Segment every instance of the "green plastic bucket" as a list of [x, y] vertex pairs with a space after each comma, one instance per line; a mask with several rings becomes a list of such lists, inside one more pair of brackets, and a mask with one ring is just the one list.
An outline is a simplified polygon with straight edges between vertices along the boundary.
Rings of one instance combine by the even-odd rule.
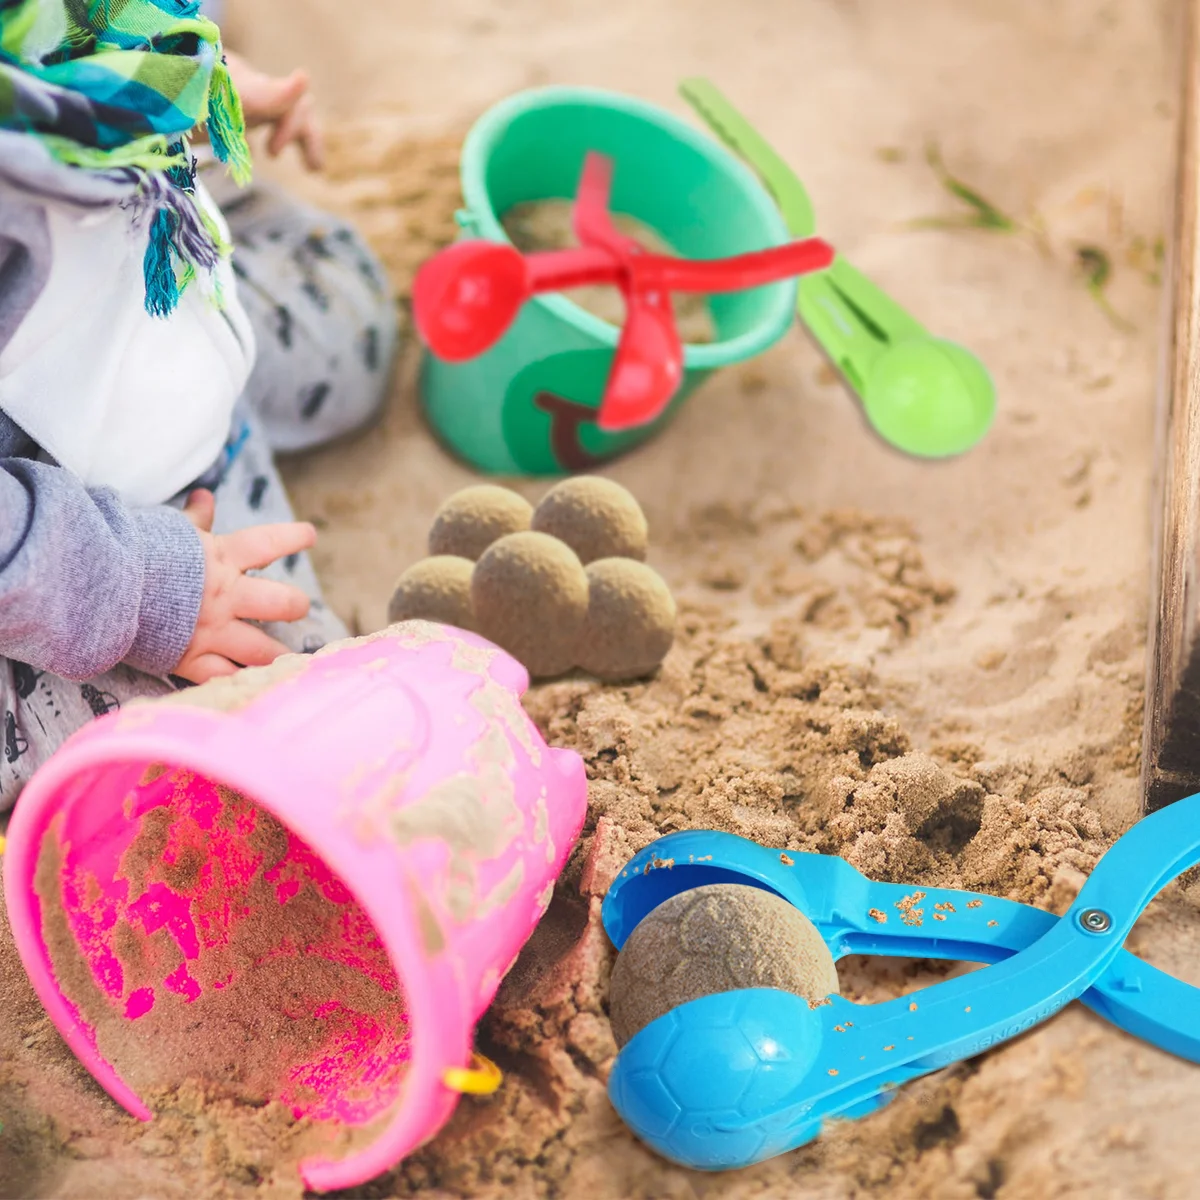
[[[776, 206], [751, 172], [718, 144], [665, 111], [629, 97], [596, 89], [552, 87], [519, 93], [489, 110], [471, 130], [462, 151], [461, 176], [465, 208], [458, 216], [462, 237], [508, 241], [498, 217], [520, 202], [574, 196], [586, 152], [595, 150], [614, 159], [612, 209], [639, 218], [666, 238], [681, 255], [691, 258], [721, 257], [786, 243], [790, 238]], [[530, 299], [506, 335], [487, 353], [463, 363], [447, 363], [426, 352], [419, 379], [422, 402], [435, 432], [454, 452], [485, 473], [552, 476], [591, 468], [654, 436], [712, 370], [755, 356], [777, 341], [790, 326], [795, 311], [797, 283], [793, 280], [710, 298], [718, 341], [685, 347], [683, 383], [667, 411], [655, 422], [616, 434], [603, 433], [594, 424], [620, 331], [557, 293]]]

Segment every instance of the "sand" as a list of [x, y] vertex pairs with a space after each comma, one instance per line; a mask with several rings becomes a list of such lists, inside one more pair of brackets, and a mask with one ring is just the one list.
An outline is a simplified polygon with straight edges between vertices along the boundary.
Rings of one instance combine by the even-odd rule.
[[[1001, 409], [989, 440], [964, 460], [932, 467], [895, 456], [871, 437], [837, 377], [799, 331], [755, 363], [713, 377], [663, 436], [606, 471], [639, 497], [651, 525], [650, 560], [680, 600], [678, 639], [653, 682], [618, 689], [574, 678], [534, 688], [527, 703], [549, 738], [583, 753], [591, 776], [589, 821], [547, 916], [480, 1028], [480, 1046], [507, 1074], [495, 1097], [466, 1100], [440, 1139], [356, 1197], [764, 1198], [1193, 1197], [1200, 1188], [1200, 1074], [1074, 1007], [1018, 1041], [907, 1087], [884, 1113], [832, 1130], [814, 1146], [733, 1176], [702, 1176], [664, 1165], [624, 1132], [603, 1092], [614, 1048], [605, 1002], [613, 955], [599, 925], [600, 896], [627, 856], [667, 829], [717, 826], [782, 849], [837, 851], [878, 879], [966, 886], [1063, 910], [1106, 845], [1135, 818], [1148, 584], [1153, 401], [1160, 299], [1154, 246], [1163, 235], [1174, 131], [1172, 4], [1076, 0], [754, 0], [749, 4], [632, 0], [595, 5], [455, 0], [441, 6], [346, 0], [333, 22], [313, 0], [257, 0], [234, 11], [242, 49], [272, 69], [306, 62], [335, 123], [329, 178], [305, 182], [290, 165], [278, 173], [361, 222], [403, 287], [423, 255], [454, 234], [456, 139], [481, 108], [517, 87], [553, 80], [612, 85], [681, 111], [673, 84], [688, 73], [710, 74], [805, 176], [825, 235], [941, 334], [970, 344], [996, 375]], [[185, 1090], [153, 1126], [136, 1125], [92, 1086], [41, 1015], [0, 921], [0, 1194], [27, 1197], [295, 1197], [295, 1179], [276, 1171], [281, 1129]], [[331, 601], [358, 630], [380, 627], [395, 577], [420, 556], [437, 505], [474, 476], [434, 445], [415, 408], [410, 355], [383, 425], [369, 437], [288, 465], [298, 512], [321, 527], [317, 559]], [[1195, 890], [1173, 889], [1141, 922], [1130, 944], [1157, 964], [1200, 983], [1200, 911]], [[1027, 228], [1019, 233], [911, 224], [965, 213], [924, 157], [930, 142], [956, 175]], [[850, 1000], [895, 995], [944, 976], [949, 967], [841, 962], [840, 989]], [[1079, 273], [1100, 247], [1114, 266], [1101, 306]], [[544, 485], [517, 484], [534, 501]]]
[[515, 657], [535, 677], [548, 678], [564, 674], [576, 663], [580, 636], [589, 609], [589, 580], [580, 559], [566, 544], [548, 534], [530, 530], [508, 535], [489, 546], [475, 565], [471, 581], [471, 603], [479, 633]]
[[627, 558], [611, 557], [591, 562], [586, 569], [588, 584], [588, 608], [577, 645], [575, 662], [585, 672], [607, 682], [627, 682], [651, 676], [665, 659], [673, 642], [677, 616], [676, 604], [665, 582], [650, 565]]
[[836, 968], [830, 952], [814, 924], [789, 901], [759, 888], [727, 883], [695, 888], [674, 895], [647, 914], [634, 929], [615, 960], [610, 980], [608, 1011], [614, 1040], [620, 1049], [645, 1026], [679, 1006], [705, 996], [752, 988], [773, 988], [791, 992], [816, 1008], [839, 990]]
[[[44, 839], [38, 866], [38, 895], [47, 919], [48, 949], [67, 996], [94, 1029], [99, 1050], [138, 1094], [172, 1091], [192, 1082], [217, 1095], [251, 1106], [284, 1090], [306, 1109], [321, 1109], [323, 1096], [307, 1075], [288, 1079], [295, 1064], [319, 1062], [349, 1023], [345, 1017], [375, 1019], [385, 1032], [381, 1042], [399, 1045], [406, 1059], [409, 1030], [402, 1016], [406, 1004], [390, 968], [378, 979], [338, 959], [342, 923], [366, 924], [359, 908], [338, 904], [288, 862], [289, 836], [280, 824], [236, 793], [220, 788], [223, 805], [216, 836], [236, 837], [249, 824], [253, 831], [240, 843], [237, 867], [250, 855], [263, 857], [251, 878], [216, 884], [217, 903], [200, 880], [205, 858], [194, 822], [178, 821], [167, 807], [150, 810], [141, 821], [138, 835], [121, 859], [117, 877], [129, 880], [129, 902], [135, 903], [159, 883], [194, 899], [193, 910], [220, 929], [223, 905], [247, 913], [195, 959], [187, 962], [167, 928], [158, 926], [148, 935], [137, 920], [119, 920], [114, 946], [123, 968], [123, 1003], [114, 1003], [98, 988], [63, 917], [59, 889], [61, 859], [55, 838]], [[404, 1064], [385, 1071], [387, 1088], [395, 1088]], [[136, 1021], [121, 1018], [142, 997]], [[277, 896], [285, 887], [292, 892], [284, 906]], [[366, 954], [381, 956], [373, 938]], [[161, 981], [180, 976], [173, 991]]]
[[539, 501], [531, 517], [531, 528], [558, 538], [570, 546], [585, 566], [603, 558], [618, 557], [644, 561], [648, 547], [648, 528], [645, 516], [635, 497], [609, 479], [597, 476], [575, 476], [563, 480], [549, 489]]

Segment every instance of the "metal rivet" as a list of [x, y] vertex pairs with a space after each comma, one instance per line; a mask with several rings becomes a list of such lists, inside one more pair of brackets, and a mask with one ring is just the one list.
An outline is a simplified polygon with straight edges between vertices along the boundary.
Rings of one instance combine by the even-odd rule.
[[1081, 913], [1079, 919], [1081, 925], [1090, 932], [1097, 933], [1105, 933], [1112, 927], [1112, 920], [1108, 913], [1100, 909], [1089, 909]]

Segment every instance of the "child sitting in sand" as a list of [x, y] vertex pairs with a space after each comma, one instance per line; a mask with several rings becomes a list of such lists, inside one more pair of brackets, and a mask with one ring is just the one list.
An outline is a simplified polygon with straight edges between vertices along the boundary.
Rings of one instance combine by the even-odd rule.
[[0, 721], [0, 813], [11, 806], [29, 776], [76, 728], [132, 698], [149, 697], [346, 635], [324, 604], [307, 552], [316, 538], [311, 526], [295, 522], [271, 453], [309, 449], [368, 423], [383, 402], [397, 342], [393, 305], [380, 267], [350, 227], [270, 189], [223, 186], [250, 177], [243, 124], [270, 126], [270, 153], [296, 142], [313, 168], [322, 154], [302, 74], [272, 80], [222, 52], [217, 28], [192, 0], [0, 0]]

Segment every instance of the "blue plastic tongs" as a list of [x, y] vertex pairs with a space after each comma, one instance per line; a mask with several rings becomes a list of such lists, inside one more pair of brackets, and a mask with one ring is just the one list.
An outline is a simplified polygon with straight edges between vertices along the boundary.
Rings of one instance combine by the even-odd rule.
[[696, 1169], [721, 1170], [746, 1166], [803, 1145], [818, 1136], [826, 1119], [864, 1117], [887, 1103], [898, 1086], [1016, 1037], [1077, 999], [1121, 1029], [1181, 1057], [1200, 1062], [1200, 990], [1138, 959], [1122, 946], [1145, 907], [1166, 884], [1200, 860], [1200, 799], [1199, 794], [1144, 818], [1109, 849], [1062, 918], [1024, 904], [965, 891], [874, 883], [839, 857], [771, 850], [731, 834], [688, 831], [661, 838], [632, 858], [608, 891], [601, 910], [607, 934], [619, 950], [640, 921], [667, 898], [694, 887], [730, 882], [764, 888], [796, 906], [816, 926], [835, 960], [853, 954], [935, 958], [993, 965], [884, 1003], [858, 1005], [835, 995], [818, 1007], [789, 992], [762, 987], [708, 995], [678, 1007], [639, 1030], [622, 1049], [610, 1074], [609, 1093], [615, 1108], [636, 1135], [666, 1158]]

